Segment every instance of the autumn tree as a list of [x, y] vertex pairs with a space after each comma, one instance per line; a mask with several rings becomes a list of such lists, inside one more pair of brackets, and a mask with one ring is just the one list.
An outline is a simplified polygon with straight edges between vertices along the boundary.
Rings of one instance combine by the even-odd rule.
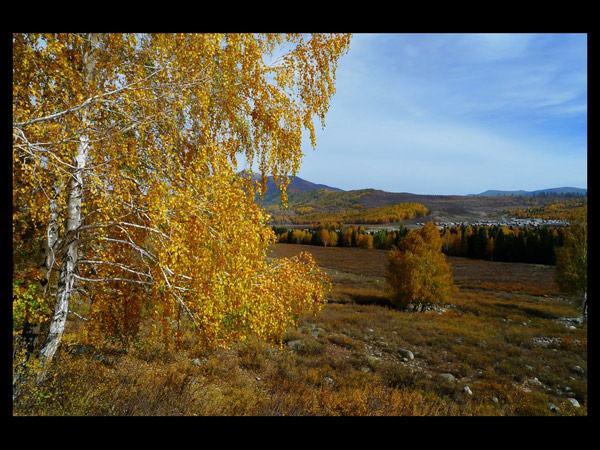
[[330, 233], [325, 227], [321, 228], [317, 231], [317, 240], [319, 244], [325, 246], [325, 247], [331, 243], [331, 237]]
[[572, 215], [569, 226], [564, 234], [564, 245], [556, 250], [557, 257], [556, 262], [555, 280], [558, 286], [563, 292], [581, 296], [582, 300], [582, 310], [583, 320], [587, 322], [587, 292], [588, 288], [587, 279], [587, 205], [585, 208]]
[[442, 251], [442, 240], [438, 229], [432, 222], [428, 222], [424, 227], [418, 230], [412, 230], [400, 242], [399, 246], [388, 253], [388, 258], [386, 278], [392, 290], [392, 299], [395, 304], [402, 306], [410, 304], [421, 305], [421, 311], [428, 304], [444, 304], [452, 286], [451, 270]]
[[[209, 345], [223, 345], [253, 336], [276, 340], [303, 310], [321, 308], [326, 281], [309, 255], [278, 261], [267, 261], [265, 252], [275, 238], [264, 211], [253, 202], [257, 191], [265, 192], [267, 175], [272, 175], [281, 189], [284, 205], [289, 177], [297, 172], [302, 158], [301, 137], [304, 129], [315, 147], [314, 119], [323, 123], [334, 89], [337, 62], [349, 46], [349, 35], [213, 34], [30, 33], [13, 35], [13, 319], [15, 336], [39, 335], [42, 367], [52, 359], [64, 334], [67, 318], [83, 321], [85, 338], [97, 342], [115, 334], [124, 339], [137, 330], [143, 305], [131, 303], [142, 299], [158, 334], [168, 344], [185, 321]], [[261, 183], [237, 175], [237, 158], [259, 167]]]

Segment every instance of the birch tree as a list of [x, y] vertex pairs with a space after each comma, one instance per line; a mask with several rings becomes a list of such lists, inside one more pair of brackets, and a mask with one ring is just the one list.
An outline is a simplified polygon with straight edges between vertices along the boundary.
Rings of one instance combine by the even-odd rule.
[[[44, 368], [53, 358], [70, 319], [84, 321], [84, 338], [98, 342], [109, 336], [124, 339], [136, 333], [144, 310], [167, 343], [175, 340], [184, 320], [208, 346], [224, 345], [253, 336], [277, 340], [303, 311], [321, 308], [328, 282], [308, 254], [276, 262], [265, 259], [267, 249], [275, 239], [265, 212], [253, 201], [257, 192], [265, 192], [267, 175], [272, 175], [282, 190], [282, 202], [290, 176], [295, 175], [302, 159], [301, 136], [305, 129], [315, 147], [314, 119], [323, 124], [335, 86], [336, 63], [349, 46], [349, 35], [209, 34], [13, 34], [13, 334], [19, 339], [42, 325], [40, 359]], [[237, 159], [241, 156], [260, 169], [261, 183], [237, 174]], [[33, 339], [25, 339], [31, 355]]]
[[565, 232], [565, 245], [556, 250], [557, 257], [556, 264], [555, 280], [558, 286], [563, 292], [580, 296], [582, 301], [582, 317], [584, 322], [587, 322], [587, 293], [588, 287], [587, 274], [588, 270], [587, 263], [587, 206], [578, 213], [574, 214], [570, 217], [570, 225]]
[[398, 247], [389, 251], [386, 269], [386, 280], [391, 288], [392, 302], [400, 306], [406, 306], [413, 303], [413, 309], [417, 309], [419, 304], [423, 312], [428, 304], [443, 304], [450, 293], [453, 285], [451, 269], [442, 250], [443, 242], [438, 229], [433, 222], [428, 222], [420, 230], [411, 230], [406, 237], [401, 240]]

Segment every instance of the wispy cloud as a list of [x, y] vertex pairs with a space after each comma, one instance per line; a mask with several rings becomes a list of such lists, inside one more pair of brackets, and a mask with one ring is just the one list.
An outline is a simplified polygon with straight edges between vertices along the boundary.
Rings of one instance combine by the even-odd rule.
[[[337, 185], [346, 189], [368, 187], [436, 193], [467, 193], [489, 189], [534, 189], [566, 184], [587, 186], [587, 40], [585, 35], [355, 35], [349, 54], [339, 63], [337, 88], [324, 131], [318, 134], [317, 151], [308, 150], [300, 175], [315, 181]], [[392, 167], [402, 167], [402, 175], [395, 176]]]

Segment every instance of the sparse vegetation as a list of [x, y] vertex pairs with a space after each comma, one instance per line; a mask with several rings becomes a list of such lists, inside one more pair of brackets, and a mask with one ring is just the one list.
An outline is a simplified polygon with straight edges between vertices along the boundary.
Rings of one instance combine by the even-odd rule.
[[[587, 327], [573, 319], [580, 315], [574, 299], [562, 297], [555, 283], [553, 266], [498, 262], [448, 257], [457, 287], [442, 310], [414, 313], [395, 308], [389, 303], [385, 275], [386, 251], [355, 248], [309, 247], [314, 259], [334, 283], [326, 304], [320, 314], [302, 314], [297, 327], [288, 330], [281, 345], [262, 343], [254, 340], [205, 353], [190, 336], [181, 336], [185, 345], [177, 351], [143, 340], [125, 350], [115, 344], [79, 352], [65, 345], [59, 351], [60, 364], [54, 364], [47, 382], [39, 387], [28, 386], [13, 413], [32, 415], [587, 415]], [[276, 244], [270, 251], [271, 258], [291, 257], [308, 247], [290, 244]]]

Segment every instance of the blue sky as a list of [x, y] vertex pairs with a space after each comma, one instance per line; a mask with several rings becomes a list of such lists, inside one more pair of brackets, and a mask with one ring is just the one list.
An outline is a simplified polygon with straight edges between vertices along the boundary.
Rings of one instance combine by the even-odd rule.
[[562, 186], [587, 187], [587, 35], [581, 34], [354, 34], [348, 53], [340, 61], [337, 73], [336, 93], [332, 99], [324, 130], [317, 126], [317, 147], [314, 151], [306, 137], [303, 144], [305, 154], [298, 177], [348, 190], [367, 188], [424, 194], [471, 194], [491, 189], [512, 190], [531, 190]]

